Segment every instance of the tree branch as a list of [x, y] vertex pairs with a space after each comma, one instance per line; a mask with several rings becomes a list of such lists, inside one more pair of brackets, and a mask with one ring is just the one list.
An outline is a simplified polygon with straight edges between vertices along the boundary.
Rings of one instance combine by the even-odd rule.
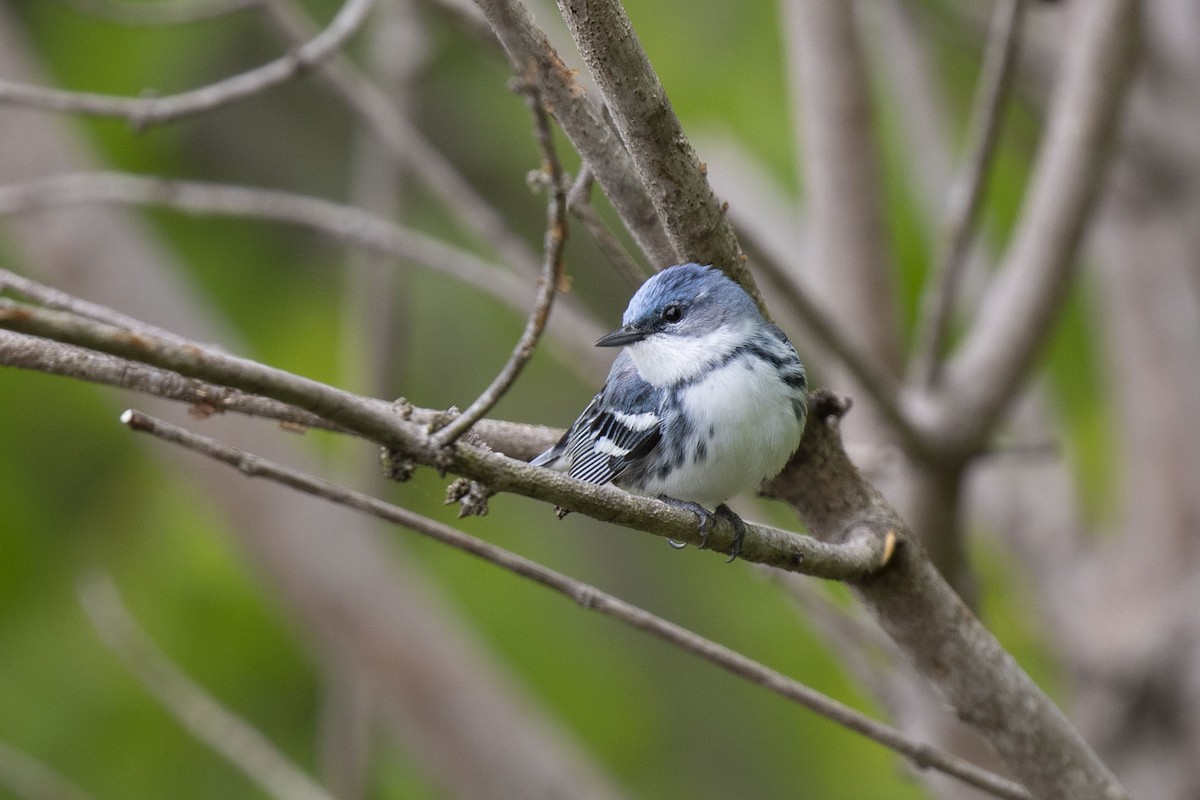
[[527, 8], [518, 0], [475, 0], [508, 53], [518, 75], [525, 75], [532, 66], [542, 98], [572, 144], [592, 170], [610, 202], [648, 259], [658, 265], [671, 265], [679, 260], [674, 245], [666, 233], [632, 159], [553, 47], [545, 33], [536, 24]]
[[558, 6], [593, 77], [604, 96], [609, 111], [634, 164], [681, 260], [717, 265], [742, 285], [766, 313], [765, 303], [749, 271], [734, 232], [707, 180], [704, 168], [688, 140], [624, 10], [618, 0], [559, 0]]
[[[70, 174], [0, 187], [0, 216], [70, 204], [102, 202], [161, 206], [185, 214], [259, 218], [313, 229], [353, 245], [401, 259], [441, 273], [492, 296], [514, 310], [524, 313], [528, 305], [528, 283], [495, 263], [361, 209], [310, 196], [276, 190], [105, 172]], [[565, 308], [564, 324], [555, 326], [554, 333], [570, 350], [575, 364], [584, 364], [588, 373], [606, 368], [607, 362], [591, 344], [605, 331], [577, 308]]]
[[[183, 376], [177, 373], [87, 349], [0, 329], [0, 365], [36, 371], [134, 391], [192, 405], [191, 413], [201, 419], [215, 413], [235, 413], [278, 421], [291, 430], [322, 429], [347, 434], [354, 433], [314, 414], [270, 398]], [[482, 419], [473, 427], [472, 434], [493, 450], [518, 460], [529, 460], [562, 437], [563, 429], [501, 420]], [[405, 412], [414, 423], [429, 426], [443, 418], [445, 412], [407, 406]], [[395, 413], [395, 405], [384, 401], [367, 399], [386, 412]]]
[[1102, 185], [1110, 149], [1140, 36], [1138, 0], [1098, 0], [1080, 7], [1077, 34], [1064, 65], [1063, 73], [1017, 228], [1001, 269], [986, 293], [976, 319], [957, 352], [946, 364], [943, 395], [923, 426], [949, 450], [972, 451], [981, 447], [1024, 379], [1046, 339], [1066, 297], [1075, 266], [1079, 242]]
[[0, 364], [126, 389], [191, 404], [193, 414], [202, 417], [215, 413], [233, 412], [280, 421], [293, 428], [319, 428], [347, 433], [349, 432], [313, 414], [268, 398], [185, 377], [175, 373], [91, 350], [5, 330], [0, 332]]
[[21, 800], [93, 800], [92, 796], [85, 792], [74, 783], [40, 761], [5, 742], [0, 741], [0, 786]]
[[146, 689], [189, 732], [237, 767], [266, 794], [280, 800], [335, 800], [332, 796], [312, 778], [288, 761], [274, 745], [246, 721], [223, 706], [168, 658], [141, 628], [124, 606], [111, 579], [101, 575], [94, 575], [82, 581], [79, 588], [80, 600], [97, 633], [109, 648], [121, 658]]
[[0, 104], [14, 104], [51, 111], [68, 112], [127, 119], [138, 129], [197, 114], [253, 96], [285, 82], [335, 54], [364, 23], [376, 0], [345, 0], [327, 27], [309, 41], [282, 57], [256, 68], [202, 87], [167, 96], [135, 98], [52, 89], [0, 80]]
[[355, 509], [436, 540], [561, 593], [584, 608], [598, 612], [646, 632], [802, 706], [909, 758], [917, 767], [937, 769], [1000, 797], [1027, 800], [1031, 797], [1021, 786], [981, 769], [957, 757], [915, 741], [905, 735], [754, 660], [591, 586], [492, 544], [408, 510], [269, 461], [130, 409], [123, 414], [120, 420], [134, 431], [145, 432], [224, 462], [250, 477], [262, 477]]
[[930, 280], [922, 300], [917, 339], [918, 345], [913, 371], [918, 384], [928, 387], [936, 384], [940, 375], [943, 351], [951, 320], [957, 304], [963, 272], [985, 192], [1018, 58], [1021, 31], [1027, 0], [1004, 0], [995, 7], [992, 27], [967, 130], [966, 161], [950, 190], [943, 225], [943, 241], [935, 279]]
[[567, 196], [569, 210], [581, 221], [607, 259], [632, 288], [636, 289], [647, 277], [643, 269], [639, 267], [629, 255], [622, 244], [610, 230], [591, 201], [591, 189], [595, 180], [594, 174], [586, 162], [581, 165], [580, 170]]
[[867, 78], [857, 35], [855, 3], [838, 0], [789, 0], [783, 7], [792, 62], [793, 101], [797, 132], [803, 133], [799, 151], [803, 156], [805, 189], [808, 196], [808, 273], [814, 277], [814, 293], [828, 313], [842, 322], [841, 331], [885, 370], [899, 373], [898, 325], [895, 317], [878, 167]]
[[[534, 252], [497, 211], [398, 108], [392, 98], [347, 55], [340, 53], [319, 66], [316, 72], [345, 104], [364, 121], [393, 159], [404, 165], [432, 192], [439, 198], [446, 209], [512, 267], [528, 274], [535, 274], [538, 260]], [[296, 47], [312, 37], [315, 26], [295, 0], [259, 0], [270, 23], [290, 46]]]
[[810, 398], [810, 418], [801, 448], [782, 474], [762, 487], [763, 494], [788, 501], [813, 535], [841, 537], [848, 528], [870, 522], [872, 529], [892, 532], [898, 544], [887, 568], [851, 585], [888, 634], [959, 717], [988, 740], [1013, 773], [1036, 798], [1128, 798], [1127, 793], [1066, 718], [962, 602], [924, 554], [923, 549], [896, 512], [850, 462], [841, 443], [838, 420], [847, 409], [843, 400], [823, 391]]

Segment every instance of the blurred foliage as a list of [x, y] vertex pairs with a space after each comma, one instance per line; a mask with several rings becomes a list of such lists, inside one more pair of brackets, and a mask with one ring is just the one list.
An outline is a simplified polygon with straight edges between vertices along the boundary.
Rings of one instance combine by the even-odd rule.
[[[69, 381], [2, 370], [0, 388], [0, 737], [68, 775], [98, 798], [258, 797], [244, 777], [192, 739], [146, 695], [93, 635], [74, 597], [79, 574], [96, 568], [112, 572], [137, 617], [185, 670], [305, 767], [313, 771], [319, 678], [295, 629], [206, 498], [191, 489], [166, 445], [135, 440], [116, 424], [116, 395]], [[421, 565], [551, 715], [560, 718], [635, 798], [919, 797], [887, 752], [767, 693], [489, 566], [397, 530], [396, 555]], [[600, 586], [744, 652], [860, 708], [870, 708], [774, 583], [758, 572], [574, 516], [557, 523], [543, 505], [500, 496], [486, 519], [465, 521], [463, 528]], [[326, 381], [339, 379], [344, 252], [306, 231], [145, 211], [142, 215], [188, 264], [188, 278], [228, 319], [246, 354]], [[111, 168], [285, 188], [340, 199], [351, 195], [347, 172], [356, 136], [350, 115], [313, 77], [252, 101], [138, 134], [114, 121], [76, 121]], [[686, 126], [719, 126], [741, 139], [794, 191], [797, 183], [781, 34], [774, 2], [707, 3], [703, 14], [689, 0], [629, 0], [630, 14]], [[275, 56], [280, 49], [251, 13], [179, 28], [127, 28], [85, 17], [56, 1], [12, 2], [56, 86], [114, 93], [171, 92], [210, 81]], [[522, 101], [506, 90], [508, 68], [435, 15], [422, 13], [428, 50], [416, 97], [423, 128], [536, 249], [545, 207], [526, 187], [523, 174], [539, 164]], [[507, 356], [522, 321], [481, 294], [418, 271], [403, 277], [404, 393], [420, 405], [468, 403]], [[1108, 493], [1111, 468], [1087, 307], [1075, 302], [1048, 360], [1086, 497], [1098, 502]], [[933, 246], [921, 235], [901, 152], [885, 110], [883, 151], [902, 320], [909, 324]], [[984, 612], [1006, 644], [1045, 683], [1055, 672], [1039, 649], [1037, 617], [1002, 554], [977, 547], [984, 583]], [[544, 349], [497, 413], [512, 418], [566, 425], [596, 387], [573, 379]], [[1038, 123], [1020, 112], [1009, 125], [990, 197], [991, 233], [1002, 238], [1015, 216]], [[617, 320], [627, 292], [577, 227], [569, 250], [575, 290], [603, 319]], [[372, 762], [372, 798], [434, 798], [443, 796], [391, 741], [382, 741]], [[948, 40], [939, 44], [951, 107], [963, 112], [969, 102], [977, 55]], [[448, 520], [438, 476], [425, 474], [388, 493], [421, 513]], [[455, 224], [418, 187], [406, 189], [406, 222], [442, 235], [460, 235]], [[313, 14], [327, 20], [336, 3], [310, 2]], [[328, 437], [310, 433], [309, 446], [329, 450]]]

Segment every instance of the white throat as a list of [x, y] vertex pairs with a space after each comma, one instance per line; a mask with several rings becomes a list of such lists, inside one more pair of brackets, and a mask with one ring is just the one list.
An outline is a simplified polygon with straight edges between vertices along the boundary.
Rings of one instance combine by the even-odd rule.
[[625, 346], [643, 380], [657, 387], [671, 386], [695, 377], [711, 364], [722, 359], [745, 341], [747, 332], [737, 327], [726, 325], [699, 336], [687, 337], [654, 334], [644, 340]]

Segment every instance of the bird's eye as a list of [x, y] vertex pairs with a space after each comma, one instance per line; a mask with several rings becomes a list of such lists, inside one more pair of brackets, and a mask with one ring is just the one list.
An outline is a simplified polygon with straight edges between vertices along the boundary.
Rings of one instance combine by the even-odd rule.
[[682, 319], [684, 314], [684, 310], [682, 306], [678, 304], [669, 304], [663, 309], [662, 316], [665, 321], [671, 323], [675, 323]]

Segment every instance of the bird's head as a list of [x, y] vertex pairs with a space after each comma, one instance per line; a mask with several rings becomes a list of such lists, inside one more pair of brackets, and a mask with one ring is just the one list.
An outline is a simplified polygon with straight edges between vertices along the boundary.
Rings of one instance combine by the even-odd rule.
[[691, 378], [711, 364], [718, 362], [744, 343], [765, 323], [756, 305], [743, 289], [718, 269], [690, 263], [668, 268], [656, 274], [643, 284], [633, 296], [624, 314], [622, 327], [598, 340], [596, 346], [626, 346], [643, 379], [654, 385], [672, 385]]

